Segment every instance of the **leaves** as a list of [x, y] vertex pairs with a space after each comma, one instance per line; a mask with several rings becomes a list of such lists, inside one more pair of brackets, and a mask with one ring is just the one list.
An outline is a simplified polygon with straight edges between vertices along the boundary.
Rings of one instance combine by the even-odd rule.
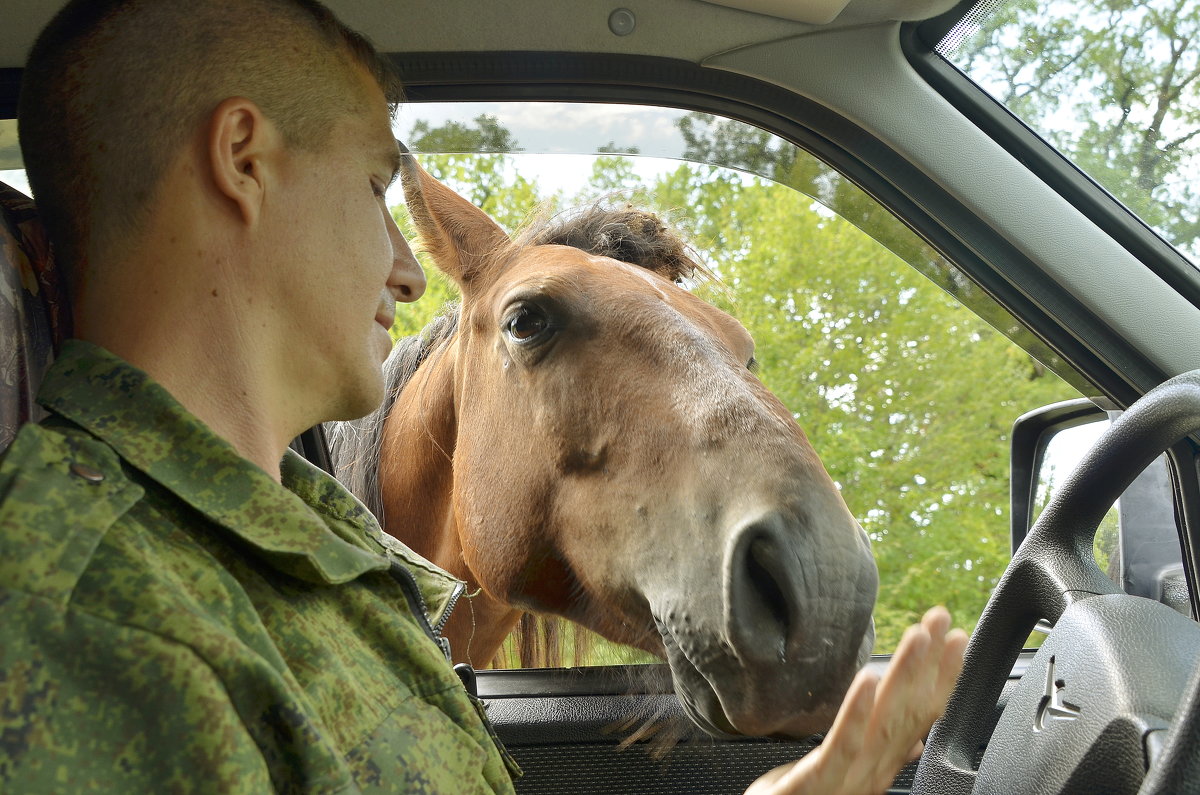
[[1104, 187], [1178, 247], [1196, 254], [1200, 243], [1200, 198], [1190, 180], [1198, 164], [1200, 125], [1200, 5], [1188, 0], [1092, 0], [1086, 3], [1063, 3], [1056, 0], [1024, 0], [1006, 6], [949, 56], [952, 60]]

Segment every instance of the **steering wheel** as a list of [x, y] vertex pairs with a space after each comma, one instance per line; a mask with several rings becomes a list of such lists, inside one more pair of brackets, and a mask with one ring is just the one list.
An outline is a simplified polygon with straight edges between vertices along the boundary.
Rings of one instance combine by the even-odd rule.
[[[1124, 594], [1100, 570], [1093, 557], [1093, 538], [1106, 511], [1152, 460], [1200, 426], [1200, 373], [1199, 369], [1171, 379], [1147, 393], [1114, 422], [1055, 494], [1010, 562], [967, 645], [963, 670], [943, 716], [933, 727], [915, 777], [913, 792], [922, 795], [960, 795], [964, 793], [1175, 793], [1200, 789], [1200, 666], [1200, 624], [1156, 601]], [[1011, 694], [990, 738], [986, 736], [1001, 693], [1024, 642], [1040, 618], [1055, 626]], [[977, 770], [974, 759], [987, 744]]]

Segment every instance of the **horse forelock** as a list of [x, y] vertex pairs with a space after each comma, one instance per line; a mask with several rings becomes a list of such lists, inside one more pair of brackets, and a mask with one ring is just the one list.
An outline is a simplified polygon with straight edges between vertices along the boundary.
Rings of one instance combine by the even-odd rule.
[[325, 423], [325, 428], [335, 475], [376, 517], [382, 526], [384, 521], [381, 489], [378, 478], [380, 467], [385, 423], [398, 397], [423, 363], [457, 331], [460, 314], [459, 303], [448, 303], [432, 321], [417, 335], [404, 338], [398, 341], [383, 366], [384, 384], [384, 400], [375, 411], [357, 420]]
[[695, 250], [672, 228], [665, 223], [654, 213], [630, 205], [614, 206], [599, 201], [591, 206], [569, 210], [533, 224], [520, 235], [517, 242], [517, 251], [536, 245], [563, 245], [645, 268], [675, 283], [699, 276], [712, 277], [711, 272], [699, 262]]

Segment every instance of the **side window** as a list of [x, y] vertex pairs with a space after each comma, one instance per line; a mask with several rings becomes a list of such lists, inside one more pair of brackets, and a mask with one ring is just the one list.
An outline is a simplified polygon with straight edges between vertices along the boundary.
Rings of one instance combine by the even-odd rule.
[[[1066, 4], [1036, 0], [1001, 3], [980, 0], [939, 41], [936, 52], [1126, 207], [1184, 262], [1200, 266], [1200, 195], [1192, 188], [1200, 151], [1196, 120], [1200, 111], [1200, 38], [1200, 4], [1189, 2], [1114, 3], [1095, 0]], [[1156, 599], [1190, 614], [1190, 598], [1185, 582], [1167, 464], [1162, 458], [1144, 471], [1103, 521], [1095, 538], [1096, 563], [1126, 592]], [[1079, 457], [1107, 423], [1076, 427], [1055, 437], [1041, 466], [1038, 509], [1069, 475]]]
[[[723, 118], [660, 108], [528, 103], [406, 106], [395, 130], [430, 170], [513, 230], [531, 215], [599, 201], [626, 202], [652, 209], [683, 231], [716, 279], [691, 284], [692, 291], [736, 316], [754, 337], [760, 377], [794, 414], [872, 542], [882, 582], [875, 615], [878, 651], [892, 649], [903, 630], [930, 604], [945, 603], [961, 625], [972, 628], [1009, 558], [1008, 492], [1009, 432], [1014, 418], [1036, 406], [1080, 396], [1086, 385], [935, 251], [857, 187], [809, 154], [756, 128]], [[602, 642], [579, 643], [578, 630], [559, 633], [568, 666], [650, 660], [646, 654]], [[445, 280], [432, 276], [429, 301], [399, 308], [394, 335], [415, 335], [454, 293]], [[510, 646], [497, 665], [514, 666], [517, 656]], [[402, 224], [407, 220], [398, 195], [393, 213]]]
[[0, 181], [28, 195], [30, 194], [24, 171], [24, 167], [17, 136], [17, 123], [15, 119], [0, 119]]

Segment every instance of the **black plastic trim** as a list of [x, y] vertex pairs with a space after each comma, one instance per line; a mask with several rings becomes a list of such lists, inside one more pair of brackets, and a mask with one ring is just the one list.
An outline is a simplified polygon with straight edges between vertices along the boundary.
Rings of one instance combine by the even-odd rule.
[[569, 668], [544, 668], [481, 670], [476, 671], [476, 684], [479, 697], [485, 699], [555, 696], [621, 696], [636, 692], [640, 694], [672, 694], [673, 688], [669, 667], [664, 664], [623, 665]]
[[1049, 439], [1054, 433], [1108, 417], [1108, 413], [1088, 399], [1082, 398], [1048, 405], [1026, 413], [1016, 420], [1011, 433], [1010, 454], [1010, 493], [1011, 553], [1014, 554], [1029, 531], [1036, 490], [1036, 479]]
[[1168, 452], [1172, 475], [1172, 483], [1175, 490], [1177, 521], [1182, 519], [1182, 525], [1185, 529], [1181, 536], [1181, 545], [1190, 595], [1193, 615], [1200, 616], [1200, 452], [1191, 440], [1183, 440], [1172, 447]]
[[[479, 670], [475, 672], [479, 698], [487, 700], [514, 698], [547, 697], [626, 696], [632, 693], [662, 695], [674, 693], [669, 667], [663, 663], [642, 665], [622, 665], [573, 668], [543, 668]], [[873, 655], [866, 666], [876, 671], [881, 677], [890, 663], [890, 655]], [[1019, 679], [1023, 674], [1034, 652], [1020, 655], [1012, 669], [1011, 678]]]
[[0, 68], [0, 119], [9, 119], [16, 118], [22, 71], [20, 68]]
[[[480, 681], [509, 682], [506, 691], [482, 697], [496, 732], [528, 775], [515, 783], [518, 793], [585, 793], [642, 792], [699, 794], [741, 791], [755, 778], [774, 766], [794, 761], [813, 747], [812, 743], [751, 738], [712, 738], [701, 733], [686, 717], [679, 702], [671, 693], [664, 669], [665, 693], [652, 686], [644, 693], [621, 688], [629, 667], [651, 672], [666, 666], [628, 666], [603, 668], [479, 672]], [[982, 719], [988, 730], [999, 720], [1010, 693], [1014, 692], [1034, 655], [1033, 651], [1020, 654], [996, 705]], [[909, 764], [887, 792], [909, 793], [915, 765]], [[869, 665], [882, 675], [888, 659], [875, 657]], [[974, 760], [977, 765], [984, 749], [980, 747]]]

